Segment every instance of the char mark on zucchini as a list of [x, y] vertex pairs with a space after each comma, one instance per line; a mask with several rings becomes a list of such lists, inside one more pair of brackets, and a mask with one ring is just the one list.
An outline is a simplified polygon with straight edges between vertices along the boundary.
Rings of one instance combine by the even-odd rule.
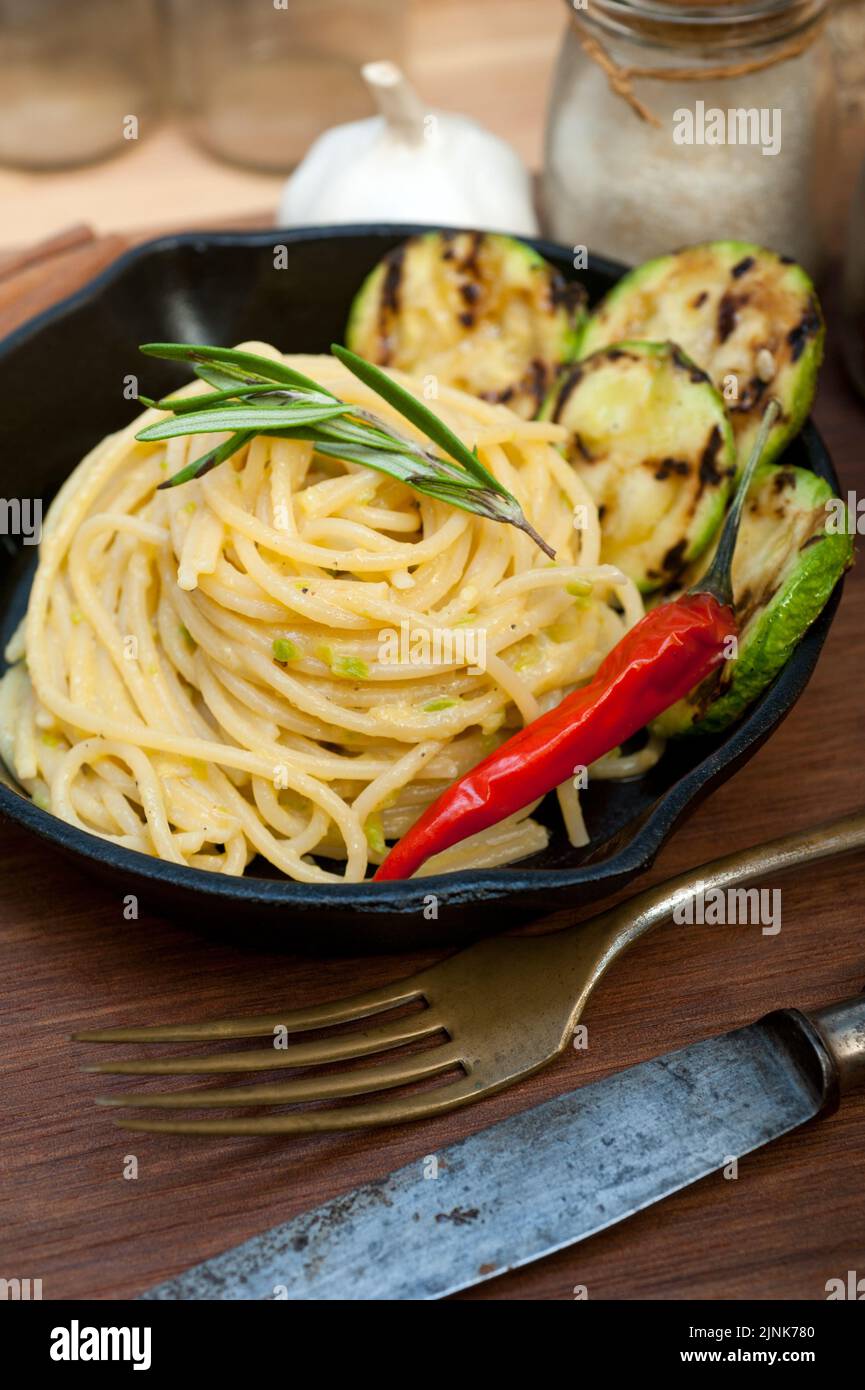
[[[583, 377], [583, 369], [581, 365], [575, 363], [567, 372], [558, 387], [552, 409], [551, 417], [556, 423], [560, 423], [571, 393], [576, 389]], [[582, 443], [579, 447], [582, 449]]]
[[626, 274], [613, 288], [588, 320], [580, 346], [580, 358], [625, 339], [675, 342], [707, 372], [717, 388], [729, 396], [729, 381], [738, 383], [738, 397], [729, 401], [741, 470], [751, 450], [770, 386], [782, 409], [767, 446], [765, 462], [773, 461], [803, 424], [812, 401], [823, 349], [824, 331], [822, 316], [811, 279], [797, 263], [751, 243], [725, 241], [701, 244], [649, 262]]
[[691, 381], [698, 383], [703, 383], [710, 380], [708, 374], [692, 360], [675, 344], [671, 342], [672, 352], [672, 361], [681, 369], [686, 371]]
[[382, 365], [388, 365], [391, 357], [391, 323], [399, 311], [400, 295], [400, 287], [404, 255], [404, 247], [398, 246], [389, 253], [386, 258], [378, 320], [379, 333], [382, 345], [381, 354]]
[[374, 363], [435, 376], [441, 385], [455, 386], [488, 401], [504, 403], [526, 419], [534, 415], [562, 367], [575, 356], [584, 315], [585, 293], [582, 286], [569, 284], [530, 247], [512, 238], [483, 232], [435, 233], [412, 236], [401, 248], [398, 263], [391, 252], [368, 276], [352, 305], [346, 337], [349, 348]]
[[621, 568], [645, 592], [667, 584], [710, 543], [722, 517], [735, 469], [735, 441], [721, 398], [709, 379], [672, 343], [623, 342], [597, 352], [566, 373], [545, 403], [541, 415], [563, 424], [570, 434], [564, 449], [603, 515], [601, 559]]
[[813, 297], [807, 310], [798, 324], [791, 329], [788, 334], [788, 342], [791, 348], [792, 361], [797, 362], [802, 355], [810, 339], [816, 337], [822, 330], [822, 317], [816, 301]]
[[685, 555], [687, 548], [687, 540], [683, 538], [670, 548], [664, 556], [662, 562], [663, 571], [668, 575], [677, 575], [681, 573], [685, 560]]
[[767, 388], [768, 383], [757, 375], [749, 381], [741, 392], [738, 399], [729, 402], [728, 408], [731, 413], [751, 413], [761, 401]]
[[736, 328], [738, 310], [740, 306], [747, 302], [746, 298], [733, 295], [728, 291], [723, 294], [719, 303], [717, 319], [717, 336], [719, 343], [725, 343]]
[[584, 310], [587, 298], [584, 286], [579, 281], [567, 281], [557, 273], [550, 281], [550, 303], [552, 308], [562, 308], [571, 315], [579, 315]]
[[400, 310], [399, 293], [405, 250], [404, 246], [398, 246], [388, 254], [385, 261], [386, 269], [381, 300], [381, 309], [383, 314], [395, 315]]
[[[675, 474], [686, 477], [691, 468], [687, 460], [681, 460], [666, 456], [654, 470], [654, 477], [659, 481], [664, 481]], [[654, 466], [650, 460], [650, 466]]]
[[[595, 462], [595, 458], [588, 448], [579, 432], [575, 431], [572, 436], [574, 445], [579, 454], [581, 460], [591, 464]], [[602, 520], [606, 509], [602, 504], [598, 510], [599, 520]]]
[[474, 275], [478, 273], [478, 257], [483, 241], [483, 234], [477, 231], [473, 231], [468, 234], [468, 245], [460, 268], [468, 275]]
[[719, 463], [719, 458], [724, 440], [722, 433], [718, 426], [714, 425], [711, 430], [709, 438], [700, 458], [700, 478], [704, 485], [716, 485], [724, 475]]

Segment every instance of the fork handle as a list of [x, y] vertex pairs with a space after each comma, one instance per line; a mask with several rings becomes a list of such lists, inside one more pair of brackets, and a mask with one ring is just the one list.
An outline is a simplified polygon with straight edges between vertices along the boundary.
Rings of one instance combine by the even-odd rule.
[[[858, 811], [843, 818], [789, 834], [763, 844], [729, 854], [641, 892], [627, 901], [627, 908], [633, 915], [626, 932], [622, 930], [621, 917], [617, 921], [619, 944], [622, 949], [669, 917], [699, 891], [751, 882], [763, 875], [774, 874], [803, 863], [808, 863], [865, 848], [865, 811]], [[609, 916], [620, 912], [622, 908], [614, 908]]]

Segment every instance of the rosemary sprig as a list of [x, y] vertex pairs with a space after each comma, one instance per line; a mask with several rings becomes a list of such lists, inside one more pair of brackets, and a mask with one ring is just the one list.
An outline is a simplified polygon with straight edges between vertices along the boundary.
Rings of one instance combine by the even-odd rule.
[[479, 461], [476, 452], [470, 451], [456, 435], [430, 410], [378, 368], [340, 345], [332, 344], [331, 351], [350, 371], [419, 428], [428, 437], [459, 463], [484, 486], [506, 497], [512, 496]]
[[175, 487], [203, 474], [232, 456], [258, 433], [312, 442], [320, 454], [359, 464], [397, 479], [421, 494], [483, 517], [518, 526], [553, 559], [554, 552], [529, 523], [515, 497], [483, 466], [475, 450], [470, 450], [435, 414], [380, 369], [336, 344], [331, 352], [365, 384], [385, 400], [441, 450], [440, 454], [398, 431], [369, 411], [338, 399], [332, 392], [285, 364], [252, 353], [202, 345], [151, 343], [140, 348], [148, 356], [191, 363], [197, 376], [213, 388], [210, 393], [190, 397], [140, 398], [144, 404], [170, 412], [170, 417], [140, 431], [135, 437], [144, 442], [157, 442], [181, 435], [228, 433], [228, 439], [192, 461], [159, 486]]

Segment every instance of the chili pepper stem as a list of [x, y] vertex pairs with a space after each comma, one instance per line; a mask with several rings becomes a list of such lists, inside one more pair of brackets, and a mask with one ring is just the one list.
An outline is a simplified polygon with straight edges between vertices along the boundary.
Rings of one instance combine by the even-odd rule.
[[749, 459], [740, 480], [711, 564], [703, 577], [689, 589], [689, 593], [709, 592], [723, 605], [730, 606], [733, 598], [732, 581], [732, 565], [743, 507], [755, 472], [765, 448], [770, 433], [781, 413], [781, 406], [777, 398], [771, 398], [767, 404]]

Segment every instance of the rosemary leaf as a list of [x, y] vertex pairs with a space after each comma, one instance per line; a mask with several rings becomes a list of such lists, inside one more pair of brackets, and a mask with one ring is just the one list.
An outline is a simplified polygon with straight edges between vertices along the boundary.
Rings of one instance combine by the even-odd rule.
[[300, 425], [313, 424], [345, 412], [349, 407], [335, 403], [331, 405], [312, 405], [288, 403], [282, 408], [260, 408], [241, 405], [181, 414], [147, 427], [138, 433], [136, 438], [144, 442], [155, 442], [178, 436], [205, 432], [210, 433], [241, 429], [262, 432], [279, 428], [290, 422]]
[[178, 486], [197, 477], [200, 477], [231, 457], [255, 437], [254, 432], [240, 432], [232, 435], [228, 439], [191, 462], [169, 479], [161, 483], [158, 490]]
[[211, 392], [182, 397], [167, 397], [152, 403], [158, 409], [179, 414], [212, 409], [229, 401], [243, 400], [267, 405], [279, 401], [303, 400], [312, 403], [333, 404], [333, 398], [320, 393], [314, 398], [313, 393], [283, 390], [271, 383], [240, 386], [234, 383], [229, 387]]
[[481, 463], [475, 452], [471, 451], [435, 414], [377, 367], [337, 344], [331, 344], [331, 351], [351, 372], [389, 403], [460, 464], [484, 486], [504, 496], [512, 496]]
[[406, 480], [410, 486], [430, 497], [447, 503], [463, 510], [475, 512], [489, 519], [513, 525], [528, 535], [552, 560], [556, 553], [529, 523], [518, 503], [511, 495], [503, 496], [488, 489], [463, 489], [438, 480], [414, 477]]
[[[326, 456], [360, 464], [403, 481], [416, 490], [421, 491], [426, 480], [425, 476], [417, 474], [417, 461], [390, 450], [383, 450], [375, 447], [329, 441], [324, 436], [319, 440], [313, 441], [317, 452]], [[453, 480], [451, 486], [464, 491], [470, 499], [478, 490], [469, 480]], [[302, 437], [307, 438], [309, 431], [302, 431]], [[301, 431], [295, 436], [287, 437], [301, 437]]]
[[[275, 382], [279, 384], [303, 387], [319, 394], [324, 390], [320, 385], [281, 361], [234, 349], [227, 349], [205, 345], [166, 343], [150, 343], [141, 346], [140, 351], [146, 355], [166, 360], [180, 361], [206, 365], [211, 364], [228, 376], [255, 384], [262, 382]], [[330, 392], [324, 392], [332, 399], [336, 399]]]
[[405, 448], [397, 438], [387, 435], [381, 430], [357, 423], [345, 417], [334, 417], [313, 434], [312, 432], [294, 434], [290, 428], [286, 432], [286, 437], [306, 438], [317, 444], [320, 438], [323, 442], [341, 442], [366, 447], [370, 446], [390, 452], [405, 454]]

